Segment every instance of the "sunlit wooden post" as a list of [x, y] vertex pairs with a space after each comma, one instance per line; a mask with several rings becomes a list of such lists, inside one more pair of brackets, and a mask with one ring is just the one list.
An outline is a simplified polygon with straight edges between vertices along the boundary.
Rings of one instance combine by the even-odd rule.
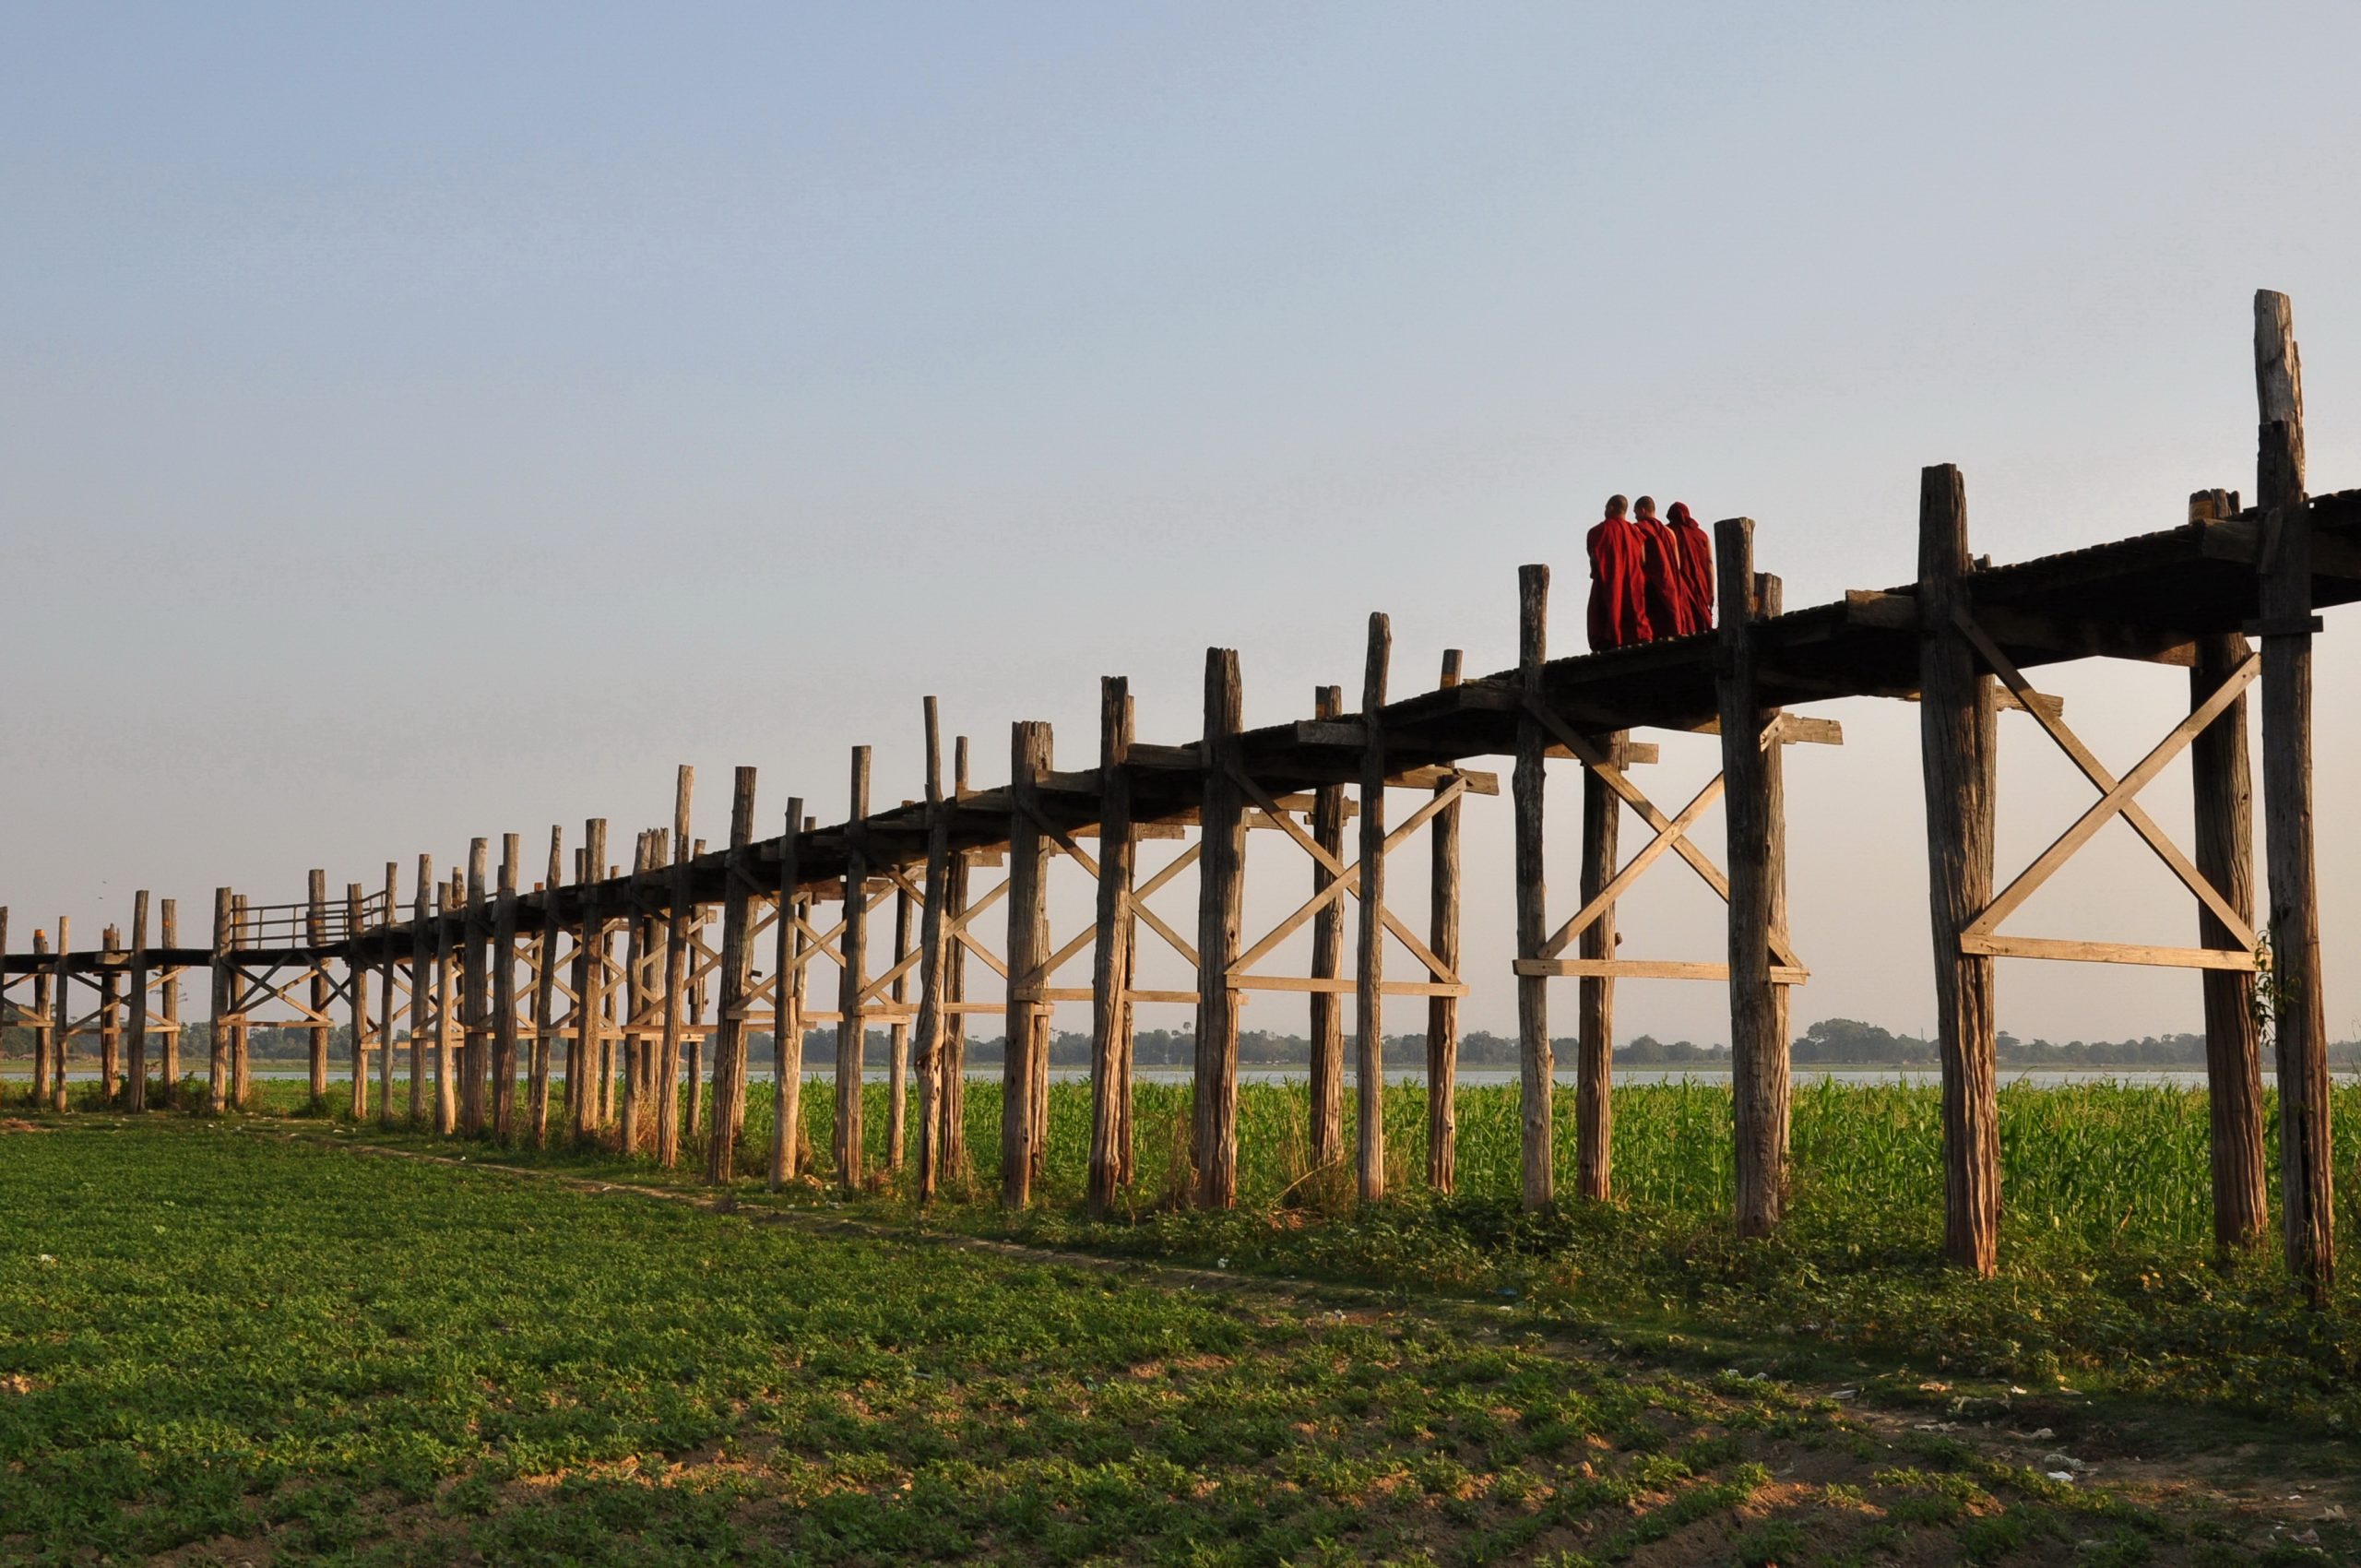
[[1237, 1198], [1237, 1071], [1240, 995], [1231, 977], [1240, 941], [1245, 841], [1244, 795], [1239, 780], [1239, 735], [1242, 728], [1242, 687], [1238, 655], [1233, 649], [1209, 648], [1206, 657], [1203, 742], [1205, 767], [1201, 809], [1196, 1028], [1192, 1131], [1197, 1205], [1206, 1208], [1232, 1208]]
[[[1522, 1206], [1528, 1210], [1547, 1209], [1554, 1201], [1553, 1130], [1553, 1052], [1548, 1027], [1547, 978], [1519, 969], [1516, 980], [1520, 1050]], [[1513, 787], [1517, 956], [1525, 961], [1539, 959], [1548, 938], [1544, 850], [1546, 739], [1543, 726], [1533, 711], [1519, 713]], [[1528, 710], [1542, 704], [1549, 571], [1546, 565], [1529, 564], [1520, 569], [1519, 692]]]
[[[1449, 1194], [1455, 1189], [1456, 1137], [1456, 1075], [1459, 1047], [1458, 996], [1440, 993], [1429, 998], [1427, 1040], [1428, 1107], [1428, 1181], [1433, 1191]], [[1460, 804], [1456, 797], [1434, 814], [1430, 828], [1430, 947], [1454, 975], [1461, 969]], [[1461, 677], [1461, 650], [1449, 648], [1443, 655], [1439, 685], [1445, 690], [1457, 686]], [[1436, 796], [1451, 795], [1458, 781], [1446, 776], [1432, 786]]]
[[802, 1010], [804, 954], [800, 834], [803, 817], [803, 799], [795, 796], [789, 802], [780, 846], [776, 932], [774, 1045], [774, 1121], [769, 1167], [769, 1184], [775, 1192], [800, 1172], [803, 1027]]
[[1036, 721], [1013, 725], [1008, 896], [1010, 909], [1006, 953], [1008, 980], [1003, 1084], [1001, 1199], [1004, 1207], [1018, 1208], [1029, 1204], [1036, 1163], [1036, 1146], [1047, 1130], [1039, 1125], [1034, 1085], [1041, 1039], [1038, 1018], [1050, 1004], [1040, 995], [1047, 980], [1042, 967], [1049, 952], [1046, 894], [1050, 843], [1040, 825], [1039, 781], [1053, 766], [1051, 727]]
[[1133, 709], [1125, 677], [1102, 679], [1100, 712], [1100, 843], [1097, 890], [1091, 1048], [1091, 1138], [1086, 1195], [1092, 1208], [1102, 1211], [1111, 1203], [1122, 1172], [1121, 1142], [1129, 1113], [1133, 1039], [1131, 990], [1134, 918], [1131, 909], [1135, 862], [1128, 755], [1133, 736]]
[[865, 825], [868, 816], [871, 781], [871, 748], [860, 745], [852, 749], [849, 783], [850, 807], [844, 837], [846, 846], [838, 1025], [836, 1072], [835, 1155], [841, 1186], [848, 1193], [858, 1193], [864, 1180], [863, 1065], [866, 1039], [866, 968], [869, 848]]
[[736, 1151], [744, 1118], [747, 1069], [745, 1011], [752, 977], [750, 936], [758, 885], [753, 858], [756, 770], [742, 766], [734, 771], [729, 848], [726, 856], [713, 1083], [714, 1107], [707, 1149], [706, 1180], [715, 1183], [726, 1182], [735, 1173]]
[[[125, 1109], [133, 1113], [143, 1112], [148, 1109], [148, 1043], [149, 1011], [148, 992], [152, 979], [148, 956], [149, 892], [143, 889], [135, 892], [129, 955], [127, 1055]], [[0, 950], [5, 950], [5, 942], [0, 942]]]
[[2287, 297], [2266, 291], [2257, 293], [2255, 346], [2260, 413], [2258, 491], [2267, 528], [2260, 586], [2263, 778], [2274, 1038], [2280, 1106], [2281, 1189], [2287, 1264], [2322, 1303], [2334, 1275], [2332, 1139], [2314, 839], [2312, 759], [2312, 520], [2307, 503], [2300, 369]]
[[368, 1104], [368, 1073], [370, 1044], [369, 968], [362, 955], [361, 941], [363, 915], [361, 884], [349, 883], [346, 894], [346, 966], [348, 977], [350, 1075], [347, 1111], [356, 1124], [366, 1118]]
[[1997, 1097], [1994, 958], [1964, 951], [1961, 935], [1992, 901], [1996, 702], [1993, 679], [1980, 671], [1975, 650], [1953, 617], [1968, 601], [1964, 579], [1972, 573], [1964, 482], [1957, 468], [1941, 464], [1922, 471], [1919, 575], [1921, 721], [1939, 1035], [1943, 1083], [1946, 1256], [1955, 1265], [1987, 1277], [1996, 1271], [2000, 1203]]

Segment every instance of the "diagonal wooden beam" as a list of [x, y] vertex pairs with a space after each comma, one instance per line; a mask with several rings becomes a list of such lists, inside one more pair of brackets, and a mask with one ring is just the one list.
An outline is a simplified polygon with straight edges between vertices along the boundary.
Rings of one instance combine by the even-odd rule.
[[[1600, 747], [1576, 731], [1545, 706], [1529, 699], [1522, 706], [1547, 730], [1554, 735], [1658, 835], [1665, 833], [1671, 824], [1659, 808], [1611, 761]], [[1675, 835], [1670, 846], [1726, 903], [1730, 896], [1727, 881], [1718, 867], [1684, 835]], [[1785, 934], [1774, 931], [1771, 939], [1774, 956], [1781, 966], [1798, 968], [1803, 968]]]
[[2254, 652], [2203, 703], [2172, 730], [2130, 772], [2114, 785], [1985, 909], [1962, 934], [1986, 937], [2115, 815], [2245, 690], [2260, 670], [2261, 655]]
[[1635, 855], [1599, 891], [1543, 945], [1539, 957], [1554, 958], [1607, 912], [1641, 875], [1694, 825], [1697, 819], [1722, 794], [1726, 780], [1718, 771], [1687, 805]]
[[[2043, 730], [2104, 796], [2115, 788], [2117, 780], [2063, 720], [2061, 713], [2030, 700], [2035, 695], [2025, 678], [1964, 606], [1954, 610], [1954, 621], [2007, 688], [2022, 698]], [[2120, 812], [2126, 821], [2175, 875], [2221, 921], [2244, 952], [2253, 952], [2257, 934], [2213, 885], [2181, 852], [2176, 844], [2134, 801], [2126, 799]], [[1991, 929], [1980, 919], [1967, 929], [1978, 934], [1987, 934]]]

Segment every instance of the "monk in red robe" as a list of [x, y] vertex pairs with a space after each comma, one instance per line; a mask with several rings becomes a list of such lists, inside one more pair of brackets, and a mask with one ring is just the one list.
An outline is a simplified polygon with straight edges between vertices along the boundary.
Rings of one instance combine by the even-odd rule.
[[1643, 495], [1632, 505], [1633, 525], [1642, 535], [1643, 589], [1652, 640], [1690, 635], [1694, 628], [1689, 624], [1686, 592], [1680, 578], [1679, 548], [1667, 527], [1657, 517], [1654, 497]]
[[1651, 638], [1644, 571], [1646, 537], [1628, 517], [1628, 498], [1617, 493], [1608, 501], [1604, 519], [1589, 530], [1586, 541], [1592, 577], [1588, 613], [1589, 645], [1596, 652], [1643, 643]]
[[1712, 630], [1715, 587], [1711, 543], [1703, 529], [1694, 519], [1685, 504], [1675, 503], [1669, 510], [1667, 528], [1676, 546], [1688, 631], [1697, 633]]

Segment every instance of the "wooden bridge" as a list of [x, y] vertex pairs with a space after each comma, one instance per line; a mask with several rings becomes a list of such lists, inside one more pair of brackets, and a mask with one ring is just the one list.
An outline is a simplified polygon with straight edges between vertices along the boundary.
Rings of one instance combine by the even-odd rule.
[[[2203, 969], [2217, 1239], [2251, 1245], [2267, 1228], [2260, 1050], [2267, 1013], [2279, 1082], [2284, 1249], [2296, 1273], [2322, 1287], [2333, 1271], [2328, 1079], [2311, 825], [2311, 645], [2318, 608], [2361, 599], [2361, 493], [2306, 495], [2299, 369], [2285, 298], [2257, 295], [2259, 460], [2255, 505], [2206, 491], [2176, 527], [2002, 566], [1971, 555], [1963, 476], [1948, 465], [1923, 471], [1916, 581], [1789, 612], [1753, 563], [1750, 520], [1715, 525], [1722, 624], [1714, 632], [1605, 653], [1549, 658], [1548, 568], [1523, 568], [1517, 667], [1468, 678], [1448, 654], [1435, 688], [1396, 695], [1386, 618], [1373, 615], [1358, 710], [1327, 687], [1304, 720], [1246, 731], [1237, 653], [1207, 651], [1202, 737], [1183, 745], [1135, 740], [1126, 683], [1105, 681], [1096, 766], [1057, 769], [1048, 724], [1014, 726], [1008, 784], [971, 789], [964, 738], [946, 779], [933, 698], [927, 698], [924, 800], [873, 811], [868, 748], [853, 750], [846, 819], [824, 826], [794, 798], [761, 836], [753, 769], [737, 769], [726, 848], [693, 838], [686, 767], [671, 826], [642, 833], [626, 873], [595, 818], [570, 856], [553, 828], [545, 873], [531, 883], [515, 834], [442, 881], [422, 856], [406, 904], [390, 863], [381, 887], [262, 907], [220, 888], [204, 944], [181, 944], [173, 904], [137, 894], [131, 930], [76, 950], [65, 919], [11, 953], [0, 909], [0, 1004], [36, 1037], [34, 1094], [64, 1110], [71, 1042], [96, 1037], [105, 1096], [144, 1111], [153, 1041], [167, 1087], [179, 1081], [180, 976], [211, 977], [210, 1110], [247, 1102], [250, 1033], [273, 1015], [311, 1031], [312, 1090], [325, 1098], [335, 1007], [350, 1025], [350, 1113], [367, 1115], [374, 1052], [377, 1115], [395, 1120], [395, 1063], [409, 1053], [408, 1117], [452, 1134], [608, 1140], [677, 1163], [685, 1115], [716, 1181], [735, 1169], [753, 1030], [772, 1033], [778, 1129], [796, 1128], [805, 1029], [836, 1025], [836, 1172], [848, 1187], [864, 1181], [860, 1052], [872, 1020], [892, 1030], [889, 1162], [911, 1158], [921, 1197], [959, 1160], [967, 1016], [1005, 1016], [1002, 1201], [1023, 1206], [1043, 1167], [1050, 1006], [1092, 1004], [1090, 1201], [1104, 1205], [1131, 1176], [1132, 1009], [1141, 1002], [1194, 1004], [1194, 1197], [1207, 1206], [1235, 1202], [1240, 998], [1257, 988], [1310, 994], [1313, 1158], [1343, 1158], [1345, 997], [1352, 997], [1358, 1190], [1383, 1195], [1382, 1020], [1389, 997], [1424, 1004], [1429, 1082], [1429, 1182], [1450, 1188], [1461, 965], [1459, 821], [1465, 797], [1501, 790], [1472, 760], [1512, 757], [1525, 1204], [1556, 1202], [1549, 980], [1580, 981], [1574, 1134], [1579, 1196], [1610, 1197], [1612, 985], [1630, 976], [1722, 981], [1730, 994], [1738, 1229], [1775, 1228], [1788, 1192], [1788, 988], [1808, 979], [1786, 930], [1782, 754], [1787, 743], [1839, 742], [1836, 725], [1793, 710], [1831, 698], [1884, 695], [1920, 703], [1943, 1097], [1948, 1254], [1972, 1270], [1994, 1269], [2000, 1199], [1995, 1091], [1996, 958], [2140, 963]], [[2196, 941], [2170, 948], [2010, 935], [2007, 917], [2115, 816], [2129, 823], [2192, 895]], [[2121, 775], [2098, 761], [2026, 672], [2091, 657], [2188, 667], [2189, 711]], [[2089, 780], [2090, 808], [2035, 861], [1994, 890], [1996, 711], [2018, 708]], [[1616, 957], [1616, 902], [1666, 856], [1682, 860], [1728, 904], [1726, 965]], [[1691, 800], [1667, 810], [1634, 781], [1650, 729], [1718, 733], [1724, 770]], [[1545, 771], [1556, 760], [1583, 770], [1580, 896], [1553, 904], [1544, 881]], [[1303, 904], [1267, 933], [1240, 929], [1249, 831], [1309, 871]], [[2195, 834], [2186, 853], [2135, 797], [2185, 750], [2194, 769]], [[2254, 924], [2247, 691], [2260, 683], [2268, 921]], [[1096, 919], [1062, 941], [1048, 925], [1047, 873], [1055, 855], [1096, 879]], [[1386, 862], [1423, 836], [1432, 861], [1430, 909], [1415, 924], [1386, 904]], [[1198, 977], [1188, 992], [1137, 989], [1133, 955], [1145, 939], [1168, 944]], [[1726, 814], [1726, 873], [1687, 836], [1717, 799]], [[1272, 973], [1270, 956], [1308, 925], [1310, 973]], [[1194, 921], [1154, 900], [1193, 868]], [[772, 1181], [797, 1174], [798, 1139], [773, 1136]], [[715, 1042], [710, 1128], [696, 1077], [706, 1035]], [[1627, 857], [1618, 837], [1627, 810], [1650, 836]], [[1386, 968], [1387, 933], [1416, 963], [1406, 978]], [[1151, 873], [1140, 856], [1161, 840], [1178, 848]], [[890, 957], [870, 927], [892, 905]], [[833, 1006], [813, 1004], [821, 975], [835, 977]]]

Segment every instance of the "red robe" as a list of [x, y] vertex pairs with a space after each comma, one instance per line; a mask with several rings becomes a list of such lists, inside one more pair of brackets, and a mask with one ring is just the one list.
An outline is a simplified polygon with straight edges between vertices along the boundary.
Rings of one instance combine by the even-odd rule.
[[1644, 574], [1645, 535], [1628, 518], [1607, 518], [1589, 530], [1586, 542], [1593, 580], [1588, 609], [1589, 645], [1594, 651], [1601, 651], [1645, 642], [1651, 637]]
[[1643, 538], [1643, 572], [1651, 639], [1683, 636], [1694, 629], [1689, 624], [1686, 589], [1681, 576], [1679, 549], [1667, 525], [1655, 518], [1635, 518], [1632, 523]]
[[1677, 503], [1670, 508], [1668, 527], [1679, 553], [1687, 629], [1693, 634], [1708, 631], [1713, 628], [1715, 584], [1711, 542], [1703, 529], [1694, 520], [1685, 504]]

